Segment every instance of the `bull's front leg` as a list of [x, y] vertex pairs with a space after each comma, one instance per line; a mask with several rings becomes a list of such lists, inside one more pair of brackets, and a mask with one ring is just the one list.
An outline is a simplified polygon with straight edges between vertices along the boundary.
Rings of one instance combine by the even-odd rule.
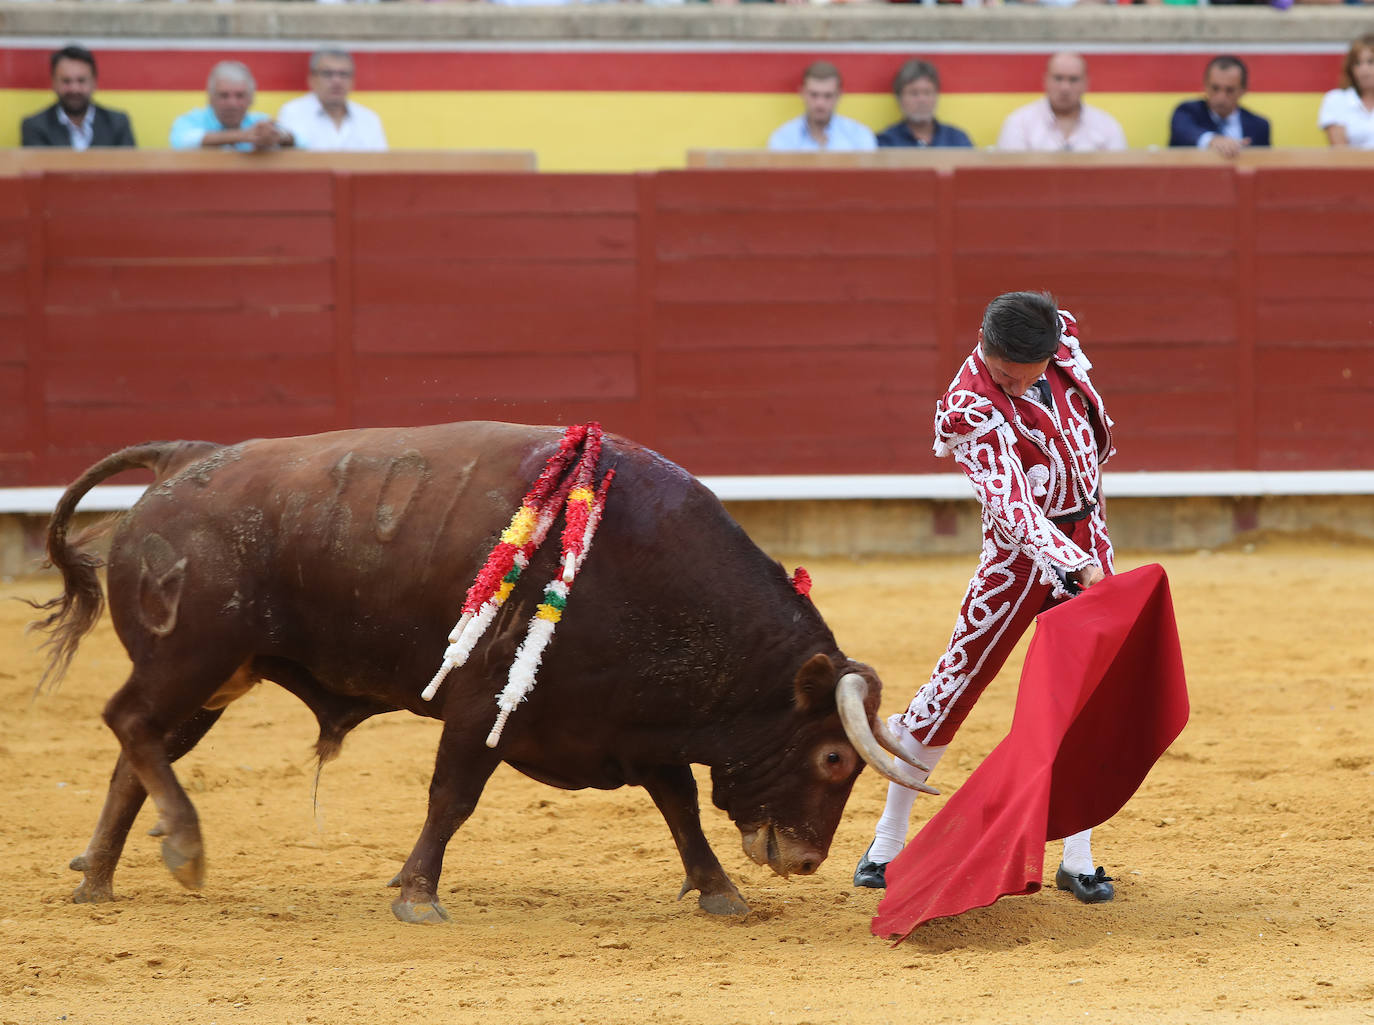
[[487, 727], [449, 719], [445, 724], [438, 747], [435, 769], [430, 785], [427, 817], [421, 833], [407, 861], [391, 885], [400, 887], [401, 892], [392, 903], [392, 911], [400, 921], [416, 924], [435, 924], [449, 921], [449, 916], [437, 898], [438, 881], [442, 871], [446, 847], [453, 834], [472, 813], [487, 781], [502, 759], [483, 743]]
[[698, 905], [708, 913], [726, 915], [746, 915], [750, 909], [718, 861], [701, 828], [697, 786], [689, 765], [659, 766], [647, 773], [642, 783], [665, 818], [680, 854], [686, 874], [679, 898], [694, 889], [700, 892]]

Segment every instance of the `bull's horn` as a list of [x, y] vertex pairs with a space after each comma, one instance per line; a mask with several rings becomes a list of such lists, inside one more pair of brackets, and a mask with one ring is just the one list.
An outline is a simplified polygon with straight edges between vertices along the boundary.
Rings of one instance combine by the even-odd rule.
[[857, 673], [846, 673], [837, 683], [836, 692], [838, 712], [847, 737], [858, 753], [879, 775], [899, 785], [925, 793], [938, 795], [940, 791], [929, 786], [905, 764], [894, 763], [875, 738], [864, 703], [867, 690], [867, 681]]
[[927, 774], [931, 773], [931, 767], [925, 764], [901, 748], [901, 743], [888, 727], [886, 723], [880, 719], [877, 723], [877, 728], [874, 732], [876, 740], [887, 751], [905, 763]]

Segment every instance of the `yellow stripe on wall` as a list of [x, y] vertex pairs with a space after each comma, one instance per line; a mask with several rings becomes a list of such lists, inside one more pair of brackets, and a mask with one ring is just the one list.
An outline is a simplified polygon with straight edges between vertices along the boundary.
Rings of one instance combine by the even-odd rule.
[[[379, 113], [393, 149], [534, 149], [540, 170], [608, 172], [684, 167], [688, 148], [760, 148], [777, 125], [801, 112], [796, 94], [601, 92], [502, 92], [358, 92], [353, 98]], [[181, 113], [206, 103], [203, 92], [100, 91], [98, 102], [129, 113], [141, 148], [165, 149], [172, 121]], [[1088, 101], [1119, 118], [1132, 148], [1167, 145], [1169, 117], [1175, 105], [1198, 94], [1132, 93], [1094, 93]], [[1246, 107], [1272, 120], [1275, 146], [1325, 146], [1326, 140], [1316, 124], [1320, 93], [1255, 93], [1246, 96]], [[1006, 113], [1038, 97], [1036, 93], [952, 93], [942, 97], [938, 116], [968, 131], [976, 146], [993, 146]], [[0, 147], [19, 146], [19, 121], [53, 102], [49, 91], [0, 90]], [[894, 99], [888, 94], [852, 94], [841, 100], [841, 112], [879, 130], [900, 117]], [[295, 92], [260, 92], [254, 108], [273, 115]]]

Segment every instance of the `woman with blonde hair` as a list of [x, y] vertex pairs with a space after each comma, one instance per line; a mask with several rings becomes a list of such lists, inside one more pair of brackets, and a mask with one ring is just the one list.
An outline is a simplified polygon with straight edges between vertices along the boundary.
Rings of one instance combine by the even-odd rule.
[[1324, 97], [1319, 112], [1319, 125], [1325, 132], [1332, 147], [1374, 149], [1374, 33], [1361, 36], [1352, 43], [1345, 58], [1342, 71], [1342, 88], [1330, 90]]

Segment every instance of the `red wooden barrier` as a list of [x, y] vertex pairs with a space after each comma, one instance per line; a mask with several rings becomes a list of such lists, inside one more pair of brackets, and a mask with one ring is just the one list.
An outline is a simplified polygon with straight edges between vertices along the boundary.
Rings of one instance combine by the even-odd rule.
[[1121, 430], [1120, 469], [1361, 469], [1374, 465], [1374, 257], [1367, 244], [1374, 217], [1367, 172], [1343, 167], [997, 166], [910, 169], [686, 171], [639, 175], [579, 175], [218, 171], [54, 173], [0, 179], [0, 485], [59, 484], [114, 447], [161, 436], [228, 440], [368, 424], [410, 424], [468, 417], [563, 423], [596, 418], [702, 473], [907, 473], [949, 469], [930, 455], [931, 406], [972, 344], [983, 303], [1007, 288], [1050, 288], [1081, 317], [1087, 349]]

